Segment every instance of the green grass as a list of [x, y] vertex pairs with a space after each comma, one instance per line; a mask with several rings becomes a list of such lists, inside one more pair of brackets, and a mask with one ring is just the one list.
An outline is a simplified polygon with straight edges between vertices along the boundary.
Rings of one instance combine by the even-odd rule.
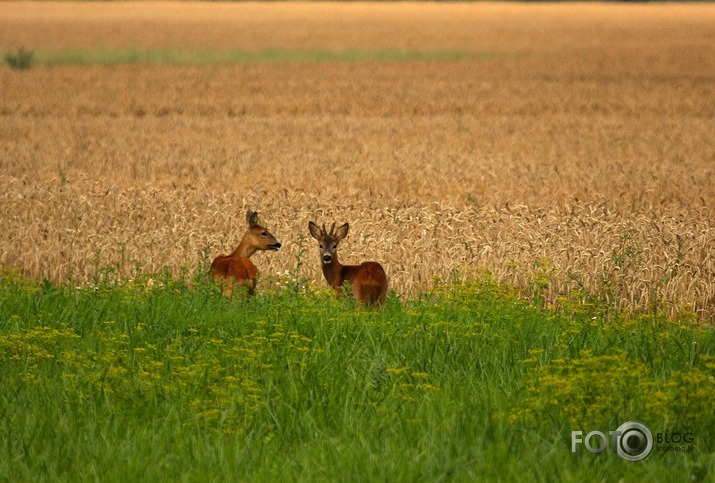
[[[442, 285], [417, 300], [402, 301], [392, 296], [381, 312], [361, 310], [349, 299], [337, 299], [329, 292], [291, 286], [245, 300], [230, 300], [208, 283], [144, 277], [122, 284], [98, 280], [95, 288], [33, 283], [12, 274], [0, 277], [0, 480], [15, 481], [541, 481], [676, 481], [712, 479], [715, 447], [715, 329], [693, 320], [668, 321], [654, 314], [627, 319], [616, 315], [594, 317], [599, 308], [580, 305], [558, 312], [537, 308], [513, 290], [485, 278]], [[571, 431], [612, 430], [627, 420], [643, 421], [655, 432], [693, 432], [695, 439], [691, 452], [654, 452], [642, 462], [628, 463], [609, 450], [595, 456], [582, 447], [571, 454]]]
[[[108, 65], [141, 64], [196, 65], [230, 65], [240, 63], [273, 63], [339, 61], [345, 62], [386, 61], [435, 61], [458, 60], [485, 60], [497, 57], [496, 53], [484, 52], [399, 50], [395, 49], [369, 50], [354, 49], [342, 50], [293, 50], [275, 49], [255, 51], [238, 49], [227, 50], [213, 49], [181, 49], [177, 48], [147, 49], [129, 48], [99, 48], [93, 49], [69, 48], [57, 50], [47, 49], [38, 49], [33, 52], [33, 65]], [[9, 51], [6, 56], [11, 55]]]

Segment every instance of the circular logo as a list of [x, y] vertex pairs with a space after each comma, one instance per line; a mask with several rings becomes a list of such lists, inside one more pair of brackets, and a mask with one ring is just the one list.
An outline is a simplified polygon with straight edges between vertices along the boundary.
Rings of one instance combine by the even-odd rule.
[[645, 459], [652, 451], [654, 443], [652, 433], [648, 427], [643, 423], [631, 421], [624, 423], [617, 429], [618, 435], [616, 441], [617, 452], [620, 457], [628, 461], [635, 462]]

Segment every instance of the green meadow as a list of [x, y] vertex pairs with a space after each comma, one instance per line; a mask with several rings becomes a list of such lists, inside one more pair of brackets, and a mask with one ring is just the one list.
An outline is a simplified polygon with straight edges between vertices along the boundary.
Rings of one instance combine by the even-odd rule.
[[[712, 481], [715, 461], [715, 328], [686, 314], [674, 321], [654, 314], [624, 316], [573, 296], [557, 310], [544, 308], [511, 287], [495, 284], [487, 273], [465, 280], [436, 281], [432, 290], [413, 300], [390, 296], [382, 311], [361, 310], [350, 298], [338, 298], [326, 290], [291, 281], [275, 283], [252, 299], [229, 299], [202, 276], [138, 275], [119, 283], [107, 272], [88, 287], [34, 282], [8, 272], [0, 280], [0, 480], [7, 481], [635, 481]], [[572, 453], [572, 431], [612, 431], [628, 420], [647, 424], [656, 442], [649, 456], [638, 462], [626, 461], [609, 448], [595, 455], [579, 444]]]
[[169, 48], [146, 48], [126, 47], [124, 48], [79, 48], [45, 49], [8, 51], [2, 54], [8, 63], [13, 59], [28, 55], [30, 63], [38, 65], [111, 65], [152, 64], [175, 65], [230, 65], [240, 63], [273, 63], [333, 61], [348, 62], [443, 61], [491, 59], [499, 54], [488, 52], [475, 52], [440, 50], [411, 50], [389, 49], [368, 50], [354, 49], [331, 50], [271, 49], [258, 50], [205, 48], [201, 49]]

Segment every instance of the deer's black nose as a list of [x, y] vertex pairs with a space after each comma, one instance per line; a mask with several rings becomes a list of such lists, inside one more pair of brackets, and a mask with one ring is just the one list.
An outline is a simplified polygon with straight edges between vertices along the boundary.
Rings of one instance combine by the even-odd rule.
[[332, 259], [333, 258], [329, 255], [324, 255], [323, 257], [323, 261], [326, 265], [327, 264], [331, 263]]

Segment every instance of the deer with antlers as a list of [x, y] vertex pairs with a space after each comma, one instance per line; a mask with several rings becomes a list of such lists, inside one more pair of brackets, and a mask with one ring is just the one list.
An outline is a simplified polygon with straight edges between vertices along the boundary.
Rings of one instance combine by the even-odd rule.
[[258, 224], [258, 213], [248, 210], [246, 215], [246, 219], [249, 226], [241, 241], [235, 250], [228, 255], [222, 255], [215, 258], [211, 264], [210, 273], [215, 279], [223, 284], [225, 294], [230, 295], [234, 285], [243, 286], [249, 296], [253, 295], [256, 287], [258, 270], [250, 258], [256, 251], [263, 250], [277, 251], [281, 247], [281, 243], [264, 227]]
[[328, 284], [341, 294], [345, 281], [350, 283], [354, 297], [367, 306], [383, 306], [388, 288], [388, 279], [382, 266], [376, 262], [368, 261], [358, 265], [342, 265], [338, 259], [337, 250], [339, 242], [347, 236], [349, 228], [348, 222], [341, 226], [336, 231], [334, 222], [328, 232], [324, 225], [320, 229], [312, 220], [309, 224], [309, 232], [319, 243], [323, 274]]

